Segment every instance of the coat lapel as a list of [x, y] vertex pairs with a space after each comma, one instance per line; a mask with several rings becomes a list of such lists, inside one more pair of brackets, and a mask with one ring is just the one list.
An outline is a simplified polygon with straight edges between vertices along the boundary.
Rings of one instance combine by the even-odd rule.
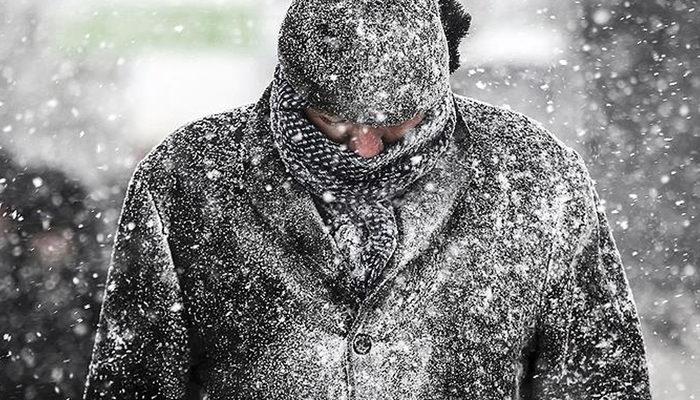
[[[243, 143], [246, 162], [244, 178], [251, 201], [258, 212], [280, 239], [289, 243], [311, 263], [306, 272], [316, 276], [327, 285], [340, 286], [349, 297], [353, 290], [344, 282], [340, 282], [342, 276], [339, 272], [344, 267], [341, 255], [334, 240], [328, 232], [309, 192], [294, 180], [287, 171], [273, 144], [269, 124], [269, 86], [258, 104], [253, 119], [249, 121]], [[455, 142], [446, 156], [442, 158], [434, 169], [413, 184], [396, 206], [396, 215], [399, 234], [397, 247], [368, 296], [367, 300], [395, 277], [397, 273], [428, 246], [448, 220], [461, 187], [465, 182], [465, 174], [468, 169], [459, 167], [461, 153], [468, 130], [459, 116], [458, 107], [458, 122]]]
[[335, 281], [341, 268], [342, 259], [334, 241], [327, 231], [324, 223], [313, 201], [312, 195], [291, 177], [287, 171], [273, 143], [269, 125], [269, 86], [256, 108], [253, 119], [249, 121], [242, 145], [246, 154], [244, 162], [244, 177], [246, 190], [255, 209], [269, 227], [271, 234], [275, 235], [284, 243], [287, 250], [292, 249], [302, 254], [311, 264], [303, 266], [309, 275], [306, 279], [313, 277], [328, 285]]

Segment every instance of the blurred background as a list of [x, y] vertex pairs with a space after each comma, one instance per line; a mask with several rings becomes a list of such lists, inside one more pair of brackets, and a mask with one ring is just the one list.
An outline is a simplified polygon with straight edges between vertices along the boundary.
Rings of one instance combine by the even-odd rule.
[[[282, 0], [54, 0], [0, 0], [0, 399], [79, 399], [89, 363], [114, 233], [128, 180], [138, 161], [168, 134], [188, 121], [255, 101], [271, 78], [276, 61], [276, 33], [289, 2]], [[539, 121], [584, 156], [607, 210], [641, 317], [649, 356], [655, 399], [700, 399], [700, 233], [698, 224], [700, 125], [700, 13], [695, 0], [597, 1], [516, 0], [464, 0], [464, 7], [473, 14], [473, 29], [461, 45], [462, 67], [452, 77], [455, 92], [523, 112]]]

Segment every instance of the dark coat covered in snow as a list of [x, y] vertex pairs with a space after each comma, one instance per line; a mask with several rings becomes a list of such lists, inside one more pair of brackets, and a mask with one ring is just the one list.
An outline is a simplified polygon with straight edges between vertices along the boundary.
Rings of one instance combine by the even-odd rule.
[[269, 88], [258, 103], [196, 121], [172, 133], [140, 162], [130, 182], [119, 225], [84, 399], [191, 399], [207, 392], [209, 399], [642, 399], [650, 398], [644, 347], [632, 295], [605, 215], [581, 157], [533, 121], [519, 114], [456, 95], [458, 122], [455, 142], [436, 168], [414, 183], [397, 208], [400, 243], [367, 300], [357, 305], [347, 300], [347, 283], [336, 277], [344, 266], [314, 204], [314, 199], [288, 176], [271, 142], [268, 120]]

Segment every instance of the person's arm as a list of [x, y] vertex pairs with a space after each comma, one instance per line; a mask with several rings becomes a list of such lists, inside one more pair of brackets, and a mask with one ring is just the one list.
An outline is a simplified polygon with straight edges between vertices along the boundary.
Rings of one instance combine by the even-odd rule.
[[525, 397], [531, 399], [651, 399], [644, 346], [637, 311], [626, 275], [606, 216], [591, 178], [578, 153], [571, 152], [576, 160], [572, 179], [574, 183], [573, 198], [566, 202], [560, 218], [551, 251], [548, 271], [539, 318], [537, 352]]
[[84, 389], [84, 400], [111, 399], [186, 399], [191, 355], [184, 314], [183, 300], [162, 220], [151, 192], [142, 176], [142, 168], [137, 168], [130, 180], [120, 216], [108, 272], [104, 300], [101, 311], [90, 365]]

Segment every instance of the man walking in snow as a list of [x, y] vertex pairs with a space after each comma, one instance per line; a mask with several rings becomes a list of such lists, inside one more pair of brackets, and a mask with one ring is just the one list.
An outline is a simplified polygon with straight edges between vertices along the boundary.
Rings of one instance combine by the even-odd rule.
[[448, 77], [459, 65], [457, 45], [469, 26], [469, 17], [454, 0], [300, 0], [292, 2], [279, 36], [279, 66], [259, 102], [195, 121], [172, 133], [140, 162], [130, 182], [119, 225], [84, 399], [230, 399], [650, 399], [645, 355], [638, 317], [619, 254], [593, 184], [580, 156], [534, 121], [522, 115], [452, 93]]

